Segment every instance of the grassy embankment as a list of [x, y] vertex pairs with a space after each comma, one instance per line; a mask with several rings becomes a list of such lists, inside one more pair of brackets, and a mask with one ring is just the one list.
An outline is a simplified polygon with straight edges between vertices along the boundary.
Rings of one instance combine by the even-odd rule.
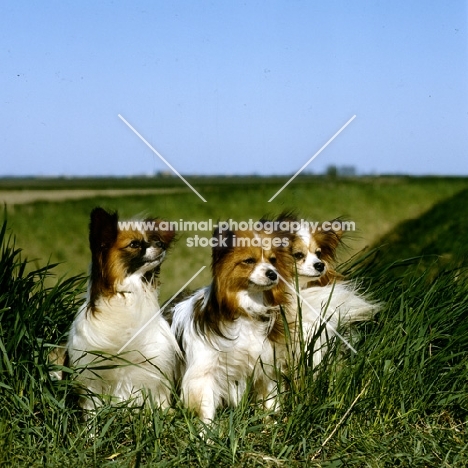
[[[385, 304], [375, 321], [361, 326], [355, 344], [358, 354], [346, 357], [344, 366], [336, 366], [336, 353], [332, 351], [322, 367], [302, 373], [281, 396], [283, 410], [270, 418], [247, 398], [239, 408], [221, 411], [209, 433], [210, 444], [199, 437], [199, 422], [176, 403], [175, 409], [164, 413], [157, 410], [148, 413], [127, 407], [102, 409], [90, 420], [94, 436], [90, 435], [75, 404], [70, 381], [50, 382], [45, 359], [50, 344], [57, 343], [67, 328], [79, 300], [77, 293], [84, 285], [72, 278], [44, 288], [45, 276], [55, 271], [28, 269], [5, 231], [1, 232], [0, 283], [0, 430], [0, 466], [240, 466], [389, 466], [466, 466], [468, 462], [468, 328], [467, 243], [463, 241], [468, 231], [467, 191], [462, 192], [421, 213], [430, 191], [421, 184], [405, 188], [396, 184], [382, 187], [371, 183], [359, 192], [361, 206], [355, 217], [379, 213], [387, 221], [413, 203], [415, 213], [407, 211], [411, 217], [422, 214], [417, 221], [404, 221], [377, 243], [387, 245], [360, 262], [344, 267], [352, 277], [358, 277], [374, 297]], [[44, 203], [30, 209], [30, 220], [41, 219], [40, 213], [63, 227], [51, 234], [56, 243], [61, 233], [72, 233], [77, 242], [87, 232], [75, 218], [85, 223], [89, 209], [97, 200], [71, 205], [62, 216]], [[343, 205], [351, 207], [359, 189], [355, 186], [342, 191], [339, 205], [331, 205], [323, 212], [315, 212], [309, 203], [299, 206], [309, 216], [324, 219], [343, 213]], [[263, 214], [263, 207], [251, 202], [248, 213], [236, 211], [236, 204], [214, 189], [209, 198], [224, 203], [227, 215], [244, 218]], [[186, 217], [195, 212], [195, 202], [186, 207], [167, 199], [156, 212], [171, 218], [166, 212]], [[129, 203], [122, 209], [127, 216], [147, 208], [148, 200], [114, 200]], [[243, 187], [238, 193], [260, 201], [268, 190]], [[25, 213], [26, 207], [16, 206], [11, 218], [14, 222]], [[204, 204], [199, 206], [198, 217], [212, 216]], [[314, 197], [330, 194], [329, 185], [314, 193]], [[374, 235], [377, 239], [384, 229], [375, 229]], [[414, 258], [428, 253], [428, 259]]]

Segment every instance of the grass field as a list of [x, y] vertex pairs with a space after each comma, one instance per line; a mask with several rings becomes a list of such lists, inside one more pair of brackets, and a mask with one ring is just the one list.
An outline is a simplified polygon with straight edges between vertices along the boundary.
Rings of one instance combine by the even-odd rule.
[[[468, 180], [429, 178], [326, 179], [309, 177], [297, 180], [271, 204], [265, 203], [281, 186], [281, 180], [248, 179], [241, 181], [198, 181], [196, 186], [209, 203], [202, 203], [191, 192], [152, 196], [105, 197], [59, 202], [19, 204], [8, 207], [8, 230], [1, 230], [0, 287], [0, 466], [58, 466], [69, 467], [208, 466], [283, 466], [460, 467], [468, 465], [468, 287], [467, 282]], [[355, 221], [359, 230], [345, 257], [367, 244], [376, 249], [341, 266], [349, 276], [359, 278], [371, 295], [385, 305], [374, 322], [360, 325], [355, 344], [359, 353], [345, 357], [344, 365], [338, 365], [338, 350], [334, 347], [321, 367], [314, 369], [298, 369], [299, 377], [281, 394], [282, 408], [279, 414], [269, 415], [246, 398], [239, 408], [222, 410], [209, 432], [210, 444], [199, 437], [200, 423], [175, 401], [174, 408], [166, 412], [104, 407], [90, 421], [91, 429], [82, 422], [70, 381], [51, 382], [45, 358], [50, 347], [63, 338], [80, 301], [83, 281], [70, 275], [85, 271], [88, 260], [87, 229], [89, 210], [96, 205], [119, 209], [127, 217], [143, 211], [170, 219], [255, 219], [267, 212], [276, 213], [285, 208], [297, 208], [304, 217], [321, 220], [343, 215]], [[189, 249], [182, 234], [163, 268], [163, 293], [166, 297], [203, 264], [210, 262], [208, 249]], [[48, 257], [65, 263], [50, 270], [43, 268]], [[19, 256], [39, 258], [28, 265]], [[91, 188], [82, 183], [74, 189]]]
[[[189, 182], [208, 200], [205, 204], [179, 180], [173, 178], [53, 180], [34, 181], [31, 186], [35, 191], [42, 190], [52, 191], [63, 190], [70, 184], [69, 192], [103, 189], [101, 196], [72, 200], [7, 205], [8, 220], [19, 245], [36, 268], [49, 263], [63, 262], [56, 270], [59, 276], [85, 274], [89, 265], [88, 232], [89, 214], [92, 208], [99, 205], [109, 209], [117, 209], [124, 219], [140, 214], [159, 216], [167, 220], [216, 221], [232, 218], [239, 221], [251, 219], [255, 220], [268, 213], [277, 214], [285, 209], [296, 209], [304, 219], [323, 221], [342, 216], [355, 222], [357, 230], [346, 237], [349, 249], [342, 251], [342, 260], [371, 244], [403, 220], [416, 218], [435, 203], [468, 186], [468, 180], [461, 178], [424, 178], [390, 177], [347, 179], [333, 179], [303, 176], [284, 189], [271, 203], [267, 202], [286, 182], [288, 178], [195, 178]], [[206, 236], [208, 232], [182, 232], [162, 270], [162, 298], [168, 298], [203, 265], [208, 265], [210, 260], [210, 248], [187, 248], [187, 238], [196, 234]], [[27, 189], [27, 181], [5, 181], [3, 193]], [[132, 190], [151, 189], [180, 189], [180, 193], [167, 193], [148, 195], [135, 195]], [[193, 282], [193, 287], [198, 287], [210, 281], [207, 269]], [[107, 196], [105, 190], [128, 190], [129, 195]], [[3, 187], [0, 183], [0, 195]]]

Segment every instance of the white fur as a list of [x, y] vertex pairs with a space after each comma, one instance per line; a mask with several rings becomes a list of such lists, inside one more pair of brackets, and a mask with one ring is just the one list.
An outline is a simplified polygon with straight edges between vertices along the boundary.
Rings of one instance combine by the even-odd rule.
[[[346, 341], [350, 339], [350, 330], [355, 323], [371, 320], [380, 309], [380, 305], [365, 298], [357, 289], [356, 284], [349, 282], [339, 282], [339, 283], [322, 286], [316, 286], [301, 290], [299, 301], [301, 306], [302, 320], [302, 328], [306, 347], [308, 347], [311, 339], [315, 337], [312, 349], [314, 367], [320, 363], [327, 349], [328, 340], [338, 332]], [[319, 333], [318, 332], [324, 322], [327, 323], [326, 329]]]
[[[149, 392], [155, 404], [165, 407], [169, 405], [178, 348], [177, 344], [168, 324], [161, 315], [158, 303], [157, 291], [141, 282], [141, 272], [126, 278], [120, 286], [120, 292], [108, 300], [100, 297], [96, 304], [97, 311], [93, 314], [86, 303], [80, 309], [72, 325], [67, 346], [71, 365], [77, 369], [77, 380], [83, 386], [81, 404], [84, 409], [93, 409], [101, 404], [101, 396], [111, 397], [112, 403], [132, 399], [139, 406]], [[117, 355], [120, 349], [143, 328], [143, 330]], [[110, 369], [99, 369], [99, 366], [113, 366], [117, 366]], [[86, 391], [91, 395], [85, 396]]]
[[309, 246], [310, 245], [311, 237], [310, 227], [304, 227], [302, 226], [297, 232], [297, 237], [298, 235], [307, 246]]
[[181, 396], [185, 405], [196, 410], [202, 420], [206, 422], [213, 420], [217, 408], [224, 404], [236, 406], [246, 391], [251, 378], [252, 388], [258, 399], [263, 400], [265, 408], [275, 408], [277, 370], [276, 366], [280, 365], [283, 350], [273, 344], [267, 338], [272, 322], [268, 320], [258, 320], [260, 315], [265, 317], [269, 313], [276, 317], [276, 311], [270, 311], [264, 306], [262, 293], [253, 294], [246, 291], [238, 293], [238, 303], [250, 316], [242, 316], [234, 321], [222, 322], [221, 327], [224, 338], [212, 332], [205, 336], [196, 329], [193, 319], [194, 304], [203, 297], [205, 305], [210, 293], [210, 287], [205, 287], [174, 307], [172, 328], [175, 335], [180, 338], [181, 346], [185, 353], [185, 362], [182, 369]]

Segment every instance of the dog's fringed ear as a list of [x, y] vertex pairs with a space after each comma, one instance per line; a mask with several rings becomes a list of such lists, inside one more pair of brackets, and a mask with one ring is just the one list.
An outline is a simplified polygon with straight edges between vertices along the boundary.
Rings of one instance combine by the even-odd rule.
[[224, 257], [234, 246], [234, 241], [235, 233], [228, 229], [220, 229], [218, 225], [214, 231], [212, 241], [212, 264], [216, 263]]
[[328, 261], [336, 261], [337, 251], [338, 247], [342, 244], [342, 237], [344, 233], [341, 227], [337, 228], [336, 226], [341, 226], [341, 218], [337, 218], [327, 223], [331, 228], [327, 230], [323, 229], [314, 233], [314, 238], [318, 245], [321, 249], [322, 257], [323, 258]]
[[90, 248], [92, 256], [91, 269], [91, 284], [90, 299], [89, 306], [94, 313], [95, 307], [95, 303], [100, 292], [111, 289], [111, 285], [109, 279], [105, 274], [103, 267], [108, 251], [115, 241], [118, 234], [118, 217], [117, 212], [109, 213], [102, 208], [98, 207], [92, 210], [90, 218], [89, 235]]
[[109, 213], [100, 207], [92, 209], [90, 220], [89, 239], [91, 251], [96, 252], [108, 249], [116, 240], [118, 233], [118, 216], [117, 212]]
[[280, 222], [284, 221], [289, 222], [294, 222], [298, 221], [298, 215], [296, 211], [294, 210], [283, 210], [275, 219], [275, 221]]
[[333, 249], [336, 249], [340, 244], [344, 233], [341, 227], [337, 228], [336, 226], [341, 226], [342, 222], [341, 218], [336, 218], [326, 223], [331, 227], [327, 230], [324, 229], [316, 233], [315, 236], [320, 244], [320, 242], [324, 243]]
[[[344, 232], [342, 228], [344, 220], [340, 217], [334, 219], [329, 222], [329, 225], [333, 226], [333, 232], [336, 238], [340, 241], [344, 234]], [[341, 227], [336, 228], [337, 225]]]

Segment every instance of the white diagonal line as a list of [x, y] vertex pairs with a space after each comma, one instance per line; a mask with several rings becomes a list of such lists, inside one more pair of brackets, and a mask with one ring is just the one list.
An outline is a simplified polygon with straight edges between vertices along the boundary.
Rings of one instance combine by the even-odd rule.
[[173, 167], [146, 139], [120, 114], [117, 115], [137, 136], [157, 155], [176, 175], [196, 194], [203, 202], [207, 202], [207, 200], [201, 196], [197, 190]]
[[357, 355], [357, 350], [350, 344], [348, 342], [328, 321], [324, 321], [320, 313], [315, 310], [315, 308], [310, 305], [294, 287], [277, 272], [279, 277], [286, 285], [290, 289], [294, 292], [296, 296], [300, 298], [303, 302], [305, 304], [313, 311], [320, 320], [320, 324], [324, 322], [327, 328], [332, 331], [335, 335], [339, 337], [342, 342], [351, 350]]
[[150, 323], [163, 312], [164, 309], [172, 302], [174, 298], [188, 286], [207, 266], [203, 266], [169, 299], [163, 307], [134, 334], [120, 349], [117, 354], [120, 354]]
[[356, 118], [355, 114], [351, 119], [338, 130], [319, 150], [294, 174], [283, 186], [282, 188], [275, 193], [276, 194], [267, 201], [270, 202], [282, 191], [313, 161], [340, 133]]

